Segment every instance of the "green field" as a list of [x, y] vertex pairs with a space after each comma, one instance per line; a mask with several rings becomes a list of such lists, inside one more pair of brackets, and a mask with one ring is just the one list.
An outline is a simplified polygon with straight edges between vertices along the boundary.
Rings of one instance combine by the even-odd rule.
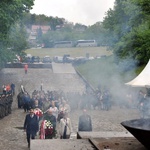
[[25, 51], [27, 54], [31, 54], [33, 56], [39, 56], [41, 58], [47, 55], [51, 56], [49, 57], [58, 56], [63, 56], [64, 54], [68, 54], [72, 57], [77, 57], [81, 56], [85, 57], [88, 52], [91, 57], [93, 56], [93, 57], [105, 55], [107, 56], [112, 55], [112, 52], [107, 50], [107, 48], [105, 47], [81, 47], [83, 48], [79, 47], [81, 48], [41, 48], [33, 49], [29, 49]]

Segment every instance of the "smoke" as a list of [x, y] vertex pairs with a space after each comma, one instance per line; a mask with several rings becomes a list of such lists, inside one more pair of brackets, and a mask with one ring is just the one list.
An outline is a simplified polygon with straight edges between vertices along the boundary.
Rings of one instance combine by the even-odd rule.
[[[120, 105], [124, 107], [128, 107], [129, 104], [130, 106], [129, 107], [134, 107], [134, 106], [136, 102], [132, 99], [136, 99], [134, 98], [137, 97], [137, 90], [134, 90], [136, 89], [126, 85], [124, 84], [129, 81], [136, 77], [136, 75], [133, 68], [136, 68], [136, 62], [130, 59], [122, 60], [120, 63], [116, 64], [114, 58], [115, 57], [108, 57], [104, 58], [100, 58], [99, 60], [94, 60], [82, 65], [82, 69], [83, 68], [86, 70], [85, 75], [88, 81], [88, 78], [93, 78], [87, 82], [90, 82], [90, 85], [92, 85], [95, 87], [91, 87], [95, 90], [94, 91], [98, 90], [102, 92], [100, 93], [103, 94], [105, 90], [108, 90], [110, 94], [110, 99], [111, 103], [116, 105]], [[84, 77], [84, 72], [82, 72], [82, 73]], [[132, 72], [131, 70], [132, 68]]]

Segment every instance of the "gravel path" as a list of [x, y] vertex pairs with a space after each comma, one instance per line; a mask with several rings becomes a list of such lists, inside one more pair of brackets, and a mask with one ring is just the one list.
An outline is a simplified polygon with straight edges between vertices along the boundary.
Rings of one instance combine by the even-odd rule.
[[[29, 67], [28, 74], [26, 75], [24, 74], [24, 70], [22, 69], [17, 69], [19, 68], [11, 69], [7, 68], [0, 71], [0, 86], [2, 86], [5, 82], [5, 84], [13, 82], [16, 86], [16, 96], [19, 91], [20, 88], [19, 88], [22, 83], [30, 94], [33, 90], [34, 89], [40, 90], [40, 84], [42, 81], [44, 86], [43, 86], [45, 91], [48, 90], [56, 90], [61, 89], [66, 92], [69, 91], [83, 92], [85, 90], [85, 86], [84, 83], [77, 74], [54, 74], [51, 69], [30, 69]], [[17, 106], [17, 102], [16, 97], [15, 95], [12, 107], [12, 114], [11, 114], [0, 120], [0, 150], [28, 150], [27, 146], [26, 137], [25, 133], [19, 128], [23, 126], [24, 120], [26, 114], [22, 109], [18, 109]], [[114, 105], [110, 111], [92, 110], [88, 110], [88, 113], [91, 115], [93, 127], [93, 131], [127, 131], [119, 124], [123, 121], [132, 119], [139, 118], [139, 114], [137, 110], [136, 109], [132, 109], [120, 108]], [[70, 117], [72, 121], [73, 131], [75, 132], [77, 131], [78, 123], [78, 118], [80, 114], [81, 116], [81, 110], [76, 110], [72, 112], [71, 111]]]

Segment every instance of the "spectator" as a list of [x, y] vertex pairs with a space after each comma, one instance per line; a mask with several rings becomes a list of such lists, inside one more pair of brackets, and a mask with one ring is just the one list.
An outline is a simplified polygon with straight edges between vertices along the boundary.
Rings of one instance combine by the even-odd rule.
[[2, 86], [3, 90], [3, 94], [6, 95], [7, 94], [6, 85], [4, 85]]
[[47, 96], [45, 96], [42, 101], [42, 108], [44, 112], [48, 112], [47, 111], [49, 108], [51, 103]]
[[36, 109], [37, 108], [41, 109], [43, 108], [39, 105], [39, 101], [36, 99], [37, 100], [32, 100], [32, 106], [31, 104], [32, 108]]
[[27, 74], [28, 68], [28, 64], [25, 64], [24, 66], [25, 74]]
[[48, 109], [52, 111], [53, 114], [57, 119], [58, 115], [58, 110], [56, 106], [55, 105], [55, 101], [52, 101], [51, 103], [51, 107]]
[[86, 109], [85, 110], [84, 108], [83, 113], [79, 118], [78, 129], [78, 131], [92, 131], [92, 123], [91, 118], [87, 113]]
[[53, 128], [53, 132], [49, 132], [52, 134], [48, 134], [48, 132], [45, 136], [45, 139], [53, 139], [51, 138], [55, 137], [56, 131], [56, 117], [54, 116], [52, 111], [50, 110], [48, 110], [46, 115], [45, 115], [43, 120], [46, 120], [50, 122], [51, 125], [52, 123]]
[[64, 113], [69, 113], [70, 112], [70, 108], [69, 104], [66, 104], [68, 103], [64, 100], [62, 100], [62, 104], [59, 105], [59, 112], [57, 120], [59, 123], [60, 121], [63, 117]]
[[43, 82], [41, 81], [40, 89], [42, 92], [43, 88]]
[[10, 85], [8, 85], [10, 84], [6, 85], [6, 92], [7, 94], [10, 93], [11, 89]]
[[15, 93], [15, 84], [13, 83], [11, 83], [11, 89], [13, 96]]
[[70, 108], [69, 104], [66, 104], [68, 103], [64, 100], [62, 100], [62, 103], [59, 107], [59, 111], [62, 112], [60, 111], [68, 113], [70, 112]]
[[25, 93], [23, 97], [23, 101], [24, 105], [23, 104], [24, 112], [27, 112], [30, 108], [30, 102], [31, 102], [29, 94], [26, 92]]
[[60, 138], [63, 139], [69, 139], [72, 131], [71, 122], [70, 118], [69, 118], [67, 113], [64, 113], [63, 117], [60, 121]]

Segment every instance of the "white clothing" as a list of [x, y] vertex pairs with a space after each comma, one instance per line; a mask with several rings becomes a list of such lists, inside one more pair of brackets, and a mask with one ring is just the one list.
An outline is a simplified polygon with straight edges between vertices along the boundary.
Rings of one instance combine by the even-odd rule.
[[53, 115], [56, 117], [57, 120], [58, 115], [58, 111], [57, 107], [50, 107], [49, 110], [51, 110]]
[[71, 122], [70, 118], [65, 118], [67, 119], [62, 118], [60, 121], [60, 125], [59, 128], [60, 126], [59, 133], [60, 131], [60, 136], [63, 136], [64, 131], [65, 127], [66, 124], [67, 126], [67, 130], [66, 135], [70, 135], [72, 131]]

